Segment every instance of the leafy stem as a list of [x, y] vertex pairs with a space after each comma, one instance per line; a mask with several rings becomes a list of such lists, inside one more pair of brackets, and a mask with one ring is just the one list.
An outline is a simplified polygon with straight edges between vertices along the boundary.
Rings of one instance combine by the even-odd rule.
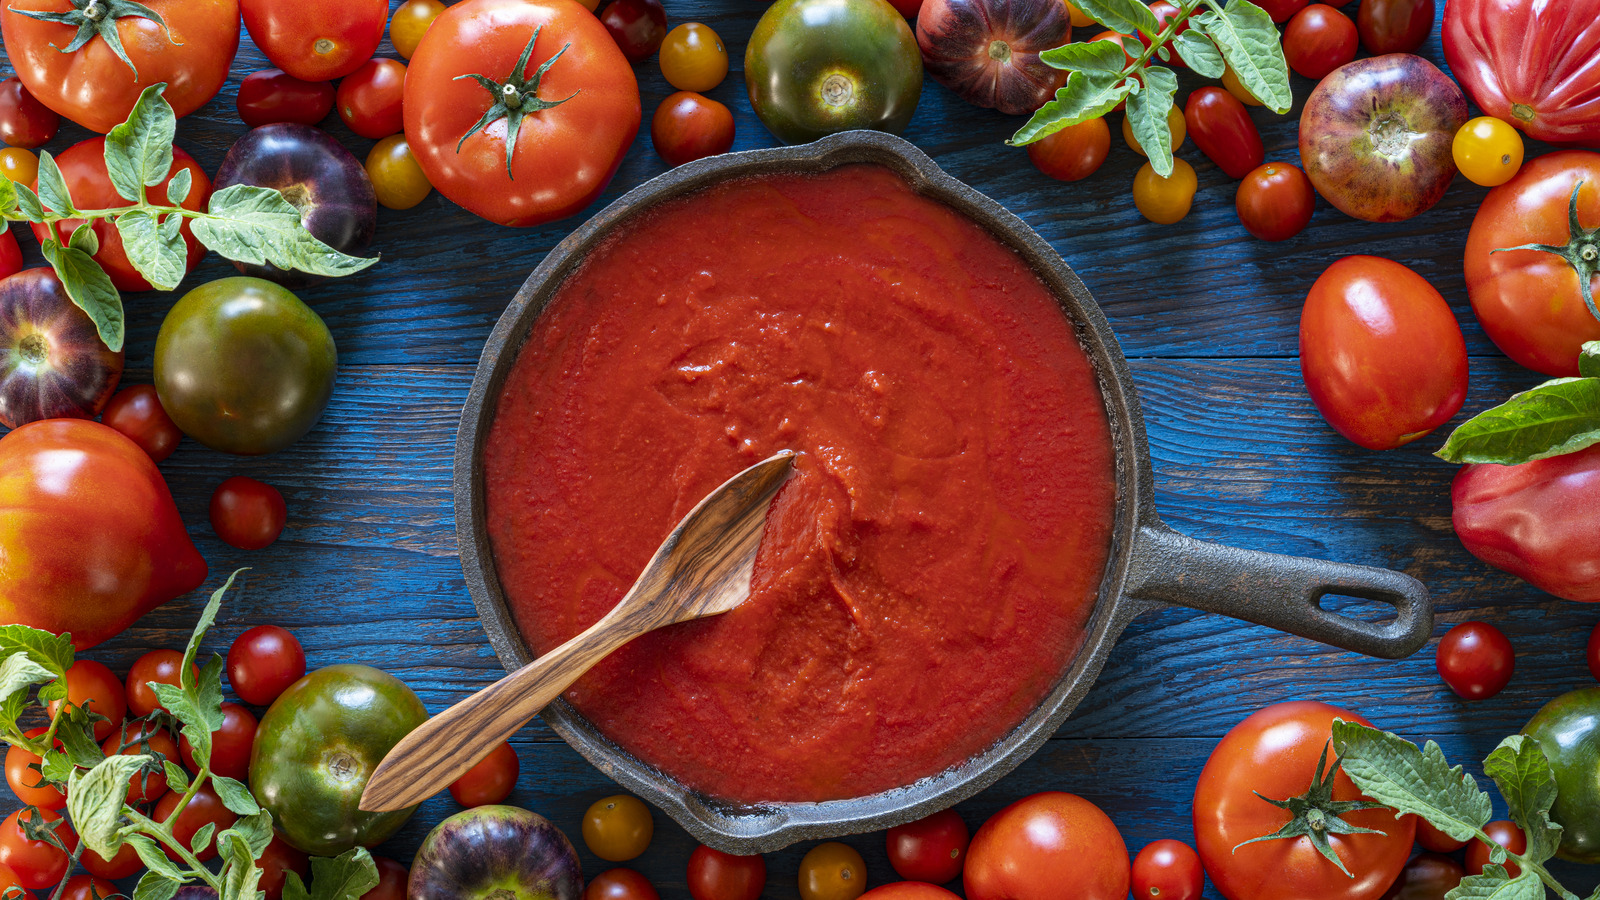
[[171, 825], [188, 801], [192, 794], [186, 796], [165, 823], [159, 823], [137, 811], [130, 808], [125, 809], [125, 813], [130, 822], [138, 827], [138, 832], [146, 835], [167, 847], [193, 870], [191, 874], [197, 875], [209, 886], [220, 893], [223, 886], [220, 879], [195, 857], [191, 850], [173, 835]]
[[1205, 0], [1195, 0], [1191, 2], [1180, 0], [1177, 15], [1173, 16], [1161, 30], [1151, 38], [1144, 51], [1123, 69], [1123, 74], [1132, 75], [1145, 69], [1152, 59], [1158, 58], [1158, 52], [1176, 37], [1178, 31], [1199, 8], [1204, 4]]

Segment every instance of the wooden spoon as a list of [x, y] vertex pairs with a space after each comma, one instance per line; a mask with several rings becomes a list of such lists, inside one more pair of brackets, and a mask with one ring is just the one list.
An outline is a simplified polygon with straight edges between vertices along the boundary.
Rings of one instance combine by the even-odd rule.
[[392, 748], [370, 777], [359, 804], [361, 810], [377, 812], [403, 809], [416, 804], [451, 784], [500, 742], [516, 732], [600, 660], [635, 637], [667, 625], [720, 614], [740, 605], [749, 595], [750, 578], [770, 502], [791, 472], [794, 455], [786, 450], [739, 473], [699, 502], [667, 537], [632, 587], [611, 611], [590, 628], [513, 673], [426, 721]]

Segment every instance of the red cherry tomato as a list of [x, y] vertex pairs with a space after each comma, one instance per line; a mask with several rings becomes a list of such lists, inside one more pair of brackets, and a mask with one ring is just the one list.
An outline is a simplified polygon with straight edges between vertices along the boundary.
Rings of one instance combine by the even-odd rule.
[[241, 119], [252, 128], [277, 123], [294, 123], [313, 125], [320, 123], [333, 108], [336, 94], [334, 85], [328, 81], [308, 82], [291, 76], [279, 69], [268, 69], [255, 72], [245, 77], [240, 86], [235, 106]]
[[161, 406], [157, 391], [153, 385], [136, 385], [124, 388], [111, 398], [102, 414], [102, 423], [126, 435], [137, 444], [156, 462], [161, 462], [172, 454], [181, 440], [183, 434]]
[[[104, 740], [120, 727], [128, 711], [122, 681], [104, 664], [88, 659], [77, 659], [66, 673], [69, 703], [105, 717], [107, 721], [97, 721], [94, 726], [95, 740]], [[55, 717], [61, 703], [51, 702], [47, 708], [48, 715]]]
[[1425, 819], [1419, 817], [1417, 823], [1416, 842], [1426, 850], [1438, 853], [1451, 853], [1468, 843], [1464, 840], [1458, 840], [1439, 830]]
[[[191, 846], [195, 835], [205, 824], [210, 823], [216, 827], [213, 837], [195, 856], [201, 863], [216, 857], [215, 834], [232, 826], [238, 816], [226, 808], [208, 783], [199, 789], [175, 820], [172, 829], [173, 837], [184, 846]], [[151, 817], [156, 821], [165, 823], [176, 810], [183, 796], [176, 792], [169, 792], [157, 802]], [[167, 856], [175, 858], [174, 854], [168, 849]]]
[[303, 647], [290, 632], [278, 626], [265, 625], [253, 627], [241, 634], [232, 644], [227, 655], [226, 666], [229, 681], [234, 693], [247, 703], [259, 706], [268, 706], [285, 690], [305, 675], [307, 666]]
[[1422, 437], [1450, 419], [1462, 406], [1467, 386], [1468, 367], [1464, 340], [1451, 310], [1436, 289], [1406, 266], [1377, 256], [1349, 256], [1335, 262], [1314, 282], [1303, 308], [1300, 327], [1301, 370], [1312, 401], [1332, 427], [1351, 441], [1372, 450], [1393, 449]]
[[501, 803], [508, 797], [515, 785], [520, 769], [519, 759], [507, 741], [501, 741], [482, 759], [450, 785], [450, 793], [457, 803], [468, 808]]
[[1305, 7], [1290, 20], [1283, 34], [1283, 53], [1290, 67], [1296, 72], [1310, 79], [1318, 80], [1355, 58], [1359, 39], [1357, 27], [1349, 18], [1329, 5], [1317, 3]]
[[[1495, 820], [1484, 826], [1484, 832], [1497, 843], [1512, 853], [1521, 854], [1527, 851], [1527, 842], [1526, 835], [1515, 823], [1505, 820]], [[1472, 839], [1466, 848], [1465, 867], [1468, 875], [1481, 875], [1485, 866], [1490, 863], [1490, 852], [1488, 846], [1480, 840]], [[1514, 878], [1521, 873], [1520, 866], [1508, 860], [1504, 865], [1509, 876]]]
[[1231, 178], [1241, 179], [1263, 163], [1264, 150], [1260, 135], [1243, 104], [1221, 87], [1207, 86], [1192, 92], [1185, 105], [1184, 115], [1189, 135], [1197, 147]]
[[[12, 893], [16, 900], [36, 900], [33, 894], [23, 888], [20, 878], [10, 867], [0, 864], [0, 896]], [[19, 890], [21, 895], [15, 895], [13, 889]]]
[[1440, 640], [1436, 657], [1437, 670], [1446, 683], [1461, 697], [1468, 700], [1483, 700], [1496, 695], [1509, 683], [1515, 668], [1514, 651], [1508, 638], [1498, 628], [1480, 621], [1470, 621], [1455, 626]]
[[[5, 760], [5, 773], [7, 782], [13, 793], [23, 805], [29, 805], [51, 810], [60, 810], [66, 806], [66, 796], [52, 784], [43, 781], [41, 769], [35, 767], [42, 765], [41, 757], [29, 752], [22, 746], [14, 745], [7, 750]], [[43, 726], [26, 731], [25, 735], [30, 738], [38, 738], [49, 730]]]
[[961, 816], [951, 808], [915, 821], [889, 829], [886, 837], [887, 853], [891, 866], [903, 879], [941, 884], [952, 880], [962, 873], [970, 838], [968, 828]]
[[1431, 33], [1435, 18], [1435, 0], [1363, 0], [1357, 10], [1356, 22], [1361, 45], [1374, 55], [1402, 52], [1414, 52], [1424, 44]]
[[[41, 809], [34, 811], [23, 809], [12, 813], [0, 823], [0, 866], [7, 867], [15, 873], [18, 882], [22, 887], [33, 890], [55, 887], [65, 877], [71, 862], [69, 854], [50, 842], [29, 840], [21, 825], [23, 820], [43, 825], [61, 820], [61, 816], [53, 811]], [[55, 828], [55, 835], [70, 852], [77, 847], [77, 836], [69, 824], [61, 824]]]
[[251, 37], [273, 64], [294, 77], [310, 82], [329, 81], [351, 73], [372, 57], [383, 35], [389, 12], [387, 0], [341, 0], [337, 2], [306, 3], [301, 0], [240, 0], [243, 21]]
[[[165, 709], [149, 683], [154, 682], [176, 686], [180, 685], [180, 670], [183, 654], [171, 649], [161, 649], [148, 652], [135, 662], [129, 673], [127, 685], [127, 708], [137, 717], [147, 716], [157, 709]], [[191, 672], [197, 679], [199, 671], [191, 665]]]
[[893, 883], [875, 888], [862, 895], [858, 900], [959, 900], [958, 895], [935, 885], [919, 882], [906, 881]]
[[337, 106], [341, 118], [357, 135], [375, 140], [400, 132], [403, 126], [402, 105], [406, 68], [403, 63], [389, 59], [371, 59], [341, 81], [337, 93]]
[[1131, 883], [1135, 900], [1200, 900], [1204, 884], [1204, 873], [1198, 854], [1189, 845], [1177, 840], [1163, 839], [1147, 845], [1136, 855], [1131, 868]]
[[1289, 20], [1297, 13], [1306, 6], [1309, 0], [1263, 0], [1257, 5], [1267, 12], [1274, 22], [1281, 24]]
[[[294, 871], [305, 883], [310, 881], [310, 863], [308, 855], [290, 845], [279, 835], [275, 833], [257, 863], [263, 872], [257, 888], [266, 893], [266, 900], [281, 900], [287, 872]], [[381, 887], [383, 875], [383, 858], [374, 856], [374, 862], [378, 864]]]
[[392, 859], [376, 856], [372, 858], [377, 867], [379, 878], [378, 884], [361, 896], [358, 900], [406, 900], [409, 875], [408, 867]]
[[102, 900], [118, 893], [116, 886], [105, 879], [86, 874], [78, 874], [69, 878], [60, 895], [59, 900]]
[[1029, 159], [1039, 171], [1053, 178], [1068, 182], [1080, 180], [1094, 173], [1104, 162], [1110, 149], [1110, 131], [1102, 116], [1063, 129], [1027, 146]]
[[657, 108], [651, 121], [651, 141], [657, 152], [669, 165], [676, 166], [698, 159], [727, 152], [733, 144], [735, 127], [733, 115], [723, 103], [692, 92], [681, 91], [668, 95]]
[[1281, 241], [1300, 233], [1309, 223], [1315, 207], [1315, 192], [1308, 178], [1302, 170], [1290, 163], [1270, 162], [1259, 166], [1247, 173], [1241, 181], [1236, 194], [1236, 209], [1241, 222], [1253, 236], [1266, 241]]
[[760, 900], [766, 880], [766, 865], [761, 855], [735, 856], [701, 845], [690, 856], [687, 872], [687, 885], [693, 900]]
[[1125, 843], [1112, 821], [1090, 801], [1066, 792], [1044, 792], [1018, 800], [991, 817], [972, 838], [962, 882], [968, 900], [1056, 900], [1069, 896], [1075, 900], [1126, 900], [1130, 885], [1130, 865]]
[[167, 791], [168, 783], [162, 763], [167, 760], [177, 761], [179, 752], [177, 745], [167, 731], [151, 722], [128, 723], [101, 745], [104, 756], [122, 755], [159, 754], [160, 759], [146, 769], [130, 777], [126, 803], [133, 806], [154, 801]]
[[630, 62], [637, 63], [647, 59], [658, 51], [667, 34], [667, 17], [660, 0], [611, 0], [601, 11], [599, 17], [617, 45]]
[[38, 147], [50, 140], [58, 130], [60, 117], [33, 96], [15, 75], [0, 82], [0, 140], [10, 146], [30, 149]]
[[586, 887], [583, 896], [583, 900], [659, 900], [659, 893], [644, 876], [628, 868], [614, 868], [601, 873], [593, 878]]
[[92, 874], [100, 878], [113, 881], [128, 877], [143, 870], [144, 866], [132, 844], [125, 844], [111, 860], [106, 860], [90, 849], [85, 848], [80, 858], [80, 863]]
[[242, 476], [234, 476], [224, 481], [213, 493], [210, 504], [210, 518], [214, 531], [225, 543], [241, 549], [254, 550], [265, 548], [277, 540], [287, 521], [287, 508], [282, 495], [276, 488], [254, 479]]
[[[250, 711], [237, 703], [225, 702], [221, 704], [224, 724], [212, 734], [212, 750], [209, 769], [212, 773], [242, 781], [247, 780], [251, 754], [258, 722]], [[183, 764], [192, 772], [198, 771], [191, 744], [185, 736], [179, 741]]]
[[[25, 266], [19, 243], [8, 225], [0, 233], [0, 278], [4, 278], [21, 271]], [[27, 153], [19, 150], [20, 153]]]

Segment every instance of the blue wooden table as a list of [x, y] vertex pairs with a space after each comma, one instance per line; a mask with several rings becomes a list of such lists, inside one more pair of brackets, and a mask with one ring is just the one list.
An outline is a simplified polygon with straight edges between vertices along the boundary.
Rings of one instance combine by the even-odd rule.
[[[1431, 737], [1470, 769], [1553, 695], [1593, 682], [1582, 649], [1600, 609], [1557, 600], [1472, 558], [1451, 533], [1449, 486], [1455, 467], [1429, 456], [1442, 437], [1383, 454], [1361, 450], [1328, 429], [1304, 391], [1297, 360], [1298, 313], [1308, 287], [1329, 263], [1353, 252], [1387, 256], [1414, 268], [1445, 295], [1463, 326], [1471, 359], [1471, 388], [1460, 420], [1543, 378], [1504, 359], [1471, 315], [1463, 280], [1461, 248], [1484, 191], [1459, 178], [1439, 206], [1407, 222], [1379, 225], [1352, 220], [1321, 200], [1308, 230], [1279, 245], [1253, 240], [1237, 222], [1233, 182], [1189, 143], [1178, 151], [1199, 173], [1194, 211], [1173, 227], [1149, 224], [1133, 209], [1129, 186], [1142, 160], [1114, 137], [1110, 158], [1095, 176], [1072, 185], [1051, 181], [1003, 141], [1020, 121], [968, 105], [929, 80], [906, 136], [954, 176], [1002, 202], [1040, 232], [1077, 271], [1111, 319], [1138, 385], [1154, 458], [1158, 509], [1171, 526], [1197, 537], [1250, 548], [1401, 569], [1429, 585], [1439, 610], [1436, 635], [1469, 618], [1490, 621], [1508, 634], [1517, 650], [1517, 676], [1500, 696], [1472, 705], [1458, 699], [1434, 673], [1434, 642], [1408, 660], [1382, 662], [1218, 616], [1177, 609], [1144, 616], [1125, 633], [1088, 698], [1044, 749], [993, 787], [958, 807], [972, 829], [1010, 801], [1045, 788], [1081, 793], [1107, 810], [1133, 851], [1159, 837], [1192, 841], [1190, 804], [1197, 775], [1219, 737], [1260, 706], [1289, 699], [1315, 699], [1357, 709], [1378, 725], [1419, 741]], [[516, 288], [551, 247], [599, 206], [668, 168], [649, 146], [648, 118], [668, 88], [654, 59], [638, 65], [646, 125], [598, 205], [571, 220], [524, 231], [489, 225], [435, 195], [410, 212], [381, 211], [375, 248], [385, 260], [364, 274], [300, 292], [330, 325], [341, 357], [336, 393], [319, 427], [293, 447], [264, 459], [226, 456], [187, 441], [161, 467], [212, 573], [206, 592], [237, 566], [253, 569], [224, 611], [205, 649], [221, 650], [250, 625], [276, 622], [299, 635], [313, 667], [342, 662], [374, 664], [405, 680], [435, 712], [504, 674], [475, 615], [460, 569], [450, 490], [457, 417], [485, 338]], [[515, 737], [523, 774], [510, 801], [544, 813], [574, 839], [589, 876], [608, 867], [583, 848], [578, 825], [587, 805], [617, 788], [536, 720]], [[205, 512], [212, 489], [231, 475], [250, 475], [279, 487], [289, 503], [289, 526], [275, 546], [249, 553], [216, 540]], [[776, 144], [752, 114], [742, 82], [742, 52], [763, 4], [725, 0], [668, 0], [670, 20], [707, 22], [728, 45], [734, 70], [711, 94], [734, 110], [739, 150]], [[243, 128], [233, 106], [239, 80], [268, 64], [246, 37], [223, 93], [179, 124], [178, 142], [212, 172]], [[205, 597], [200, 591], [165, 605], [92, 654], [122, 673], [148, 648], [182, 646]], [[684, 871], [693, 840], [659, 813], [653, 846], [631, 865], [650, 877], [665, 898], [687, 898]], [[155, 332], [177, 293], [128, 296], [128, 383], [149, 383]], [[1298, 162], [1296, 118], [1313, 83], [1294, 76], [1295, 108], [1287, 117], [1253, 109], [1270, 160]], [[447, 796], [428, 801], [405, 829], [376, 852], [407, 862], [430, 827], [455, 808]], [[769, 856], [768, 898], [794, 898], [802, 845]], [[879, 833], [845, 838], [867, 858], [873, 884], [894, 880]], [[185, 289], [234, 272], [214, 254], [184, 281]], [[372, 146], [332, 117], [323, 124], [360, 157]], [[1559, 865], [1566, 886], [1588, 892], [1600, 873]], [[47, 148], [57, 152], [88, 135], [68, 123]], [[1436, 30], [1422, 54], [1444, 66]], [[1552, 148], [1530, 142], [1529, 159]], [[386, 39], [378, 54], [398, 57]]]

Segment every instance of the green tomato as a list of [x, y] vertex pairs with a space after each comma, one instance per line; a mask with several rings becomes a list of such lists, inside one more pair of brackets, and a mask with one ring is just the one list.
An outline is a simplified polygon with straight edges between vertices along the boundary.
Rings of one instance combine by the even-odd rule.
[[1569, 692], [1549, 701], [1523, 728], [1522, 733], [1536, 739], [1553, 767], [1559, 794], [1551, 811], [1551, 818], [1564, 829], [1558, 857], [1586, 864], [1600, 863], [1600, 685]]
[[230, 453], [252, 455], [275, 452], [297, 441], [318, 422], [332, 395], [337, 359], [334, 341], [322, 319], [289, 290], [272, 282], [250, 277], [228, 277], [190, 290], [169, 311], [157, 337], [153, 377], [163, 408], [182, 431], [208, 447]]
[[871, 129], [899, 133], [912, 118], [920, 95], [923, 67], [917, 40], [901, 14], [885, 0], [779, 0], [766, 11], [752, 32], [745, 58], [746, 85], [755, 112], [769, 130], [785, 143], [801, 143], [849, 129]]
[[250, 761], [250, 787], [261, 806], [272, 813], [278, 830], [292, 846], [315, 856], [335, 856], [358, 845], [371, 847], [392, 836], [411, 816], [416, 807], [385, 813], [361, 812], [358, 802], [371, 774], [391, 748], [429, 717], [423, 703], [409, 687], [389, 674], [368, 666], [346, 664], [326, 667], [306, 675], [280, 695], [260, 721]]

